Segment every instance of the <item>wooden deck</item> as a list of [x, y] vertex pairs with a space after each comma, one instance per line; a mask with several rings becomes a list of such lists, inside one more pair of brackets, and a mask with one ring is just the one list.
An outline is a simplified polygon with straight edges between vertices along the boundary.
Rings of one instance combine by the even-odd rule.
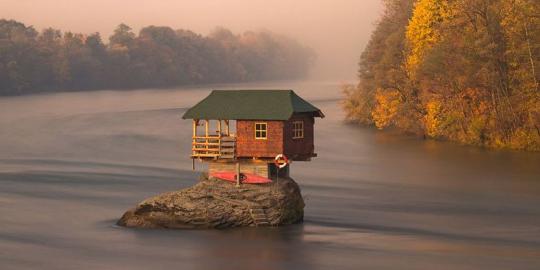
[[236, 159], [236, 137], [230, 136], [193, 136], [192, 145], [192, 158], [206, 159], [210, 158], [215, 159]]

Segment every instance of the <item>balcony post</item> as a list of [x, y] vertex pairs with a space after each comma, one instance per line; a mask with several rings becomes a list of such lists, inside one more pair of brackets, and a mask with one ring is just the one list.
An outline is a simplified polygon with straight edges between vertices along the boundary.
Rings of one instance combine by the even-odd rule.
[[236, 186], [239, 187], [240, 185], [240, 164], [239, 160], [236, 164]]
[[210, 142], [209, 139], [209, 120], [206, 119], [205, 122], [205, 138], [206, 146], [205, 144], [206, 154], [208, 154], [209, 147], [208, 143]]
[[[194, 156], [198, 153], [196, 152], [198, 151], [194, 150], [196, 148], [196, 144], [195, 144], [197, 140], [196, 141], [197, 131], [198, 120], [197, 119], [193, 119], [192, 126], [193, 131], [192, 142], [192, 147], [191, 145], [192, 152], [192, 156]], [[194, 157], [193, 160], [192, 167], [194, 171]]]

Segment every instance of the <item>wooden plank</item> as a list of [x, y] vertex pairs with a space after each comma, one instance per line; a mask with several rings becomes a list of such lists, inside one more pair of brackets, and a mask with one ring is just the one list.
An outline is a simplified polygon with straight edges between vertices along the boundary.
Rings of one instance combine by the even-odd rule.
[[219, 146], [217, 144], [209, 143], [199, 143], [195, 144], [192, 144], [192, 147], [194, 148], [207, 149], [205, 148], [219, 149]]
[[236, 185], [239, 186], [240, 186], [240, 164], [238, 161], [236, 164]]
[[236, 140], [236, 138], [234, 137], [222, 137], [221, 139], [222, 141], [231, 142], [235, 142]]
[[219, 153], [219, 149], [202, 148], [201, 148], [192, 148], [192, 151], [195, 152], [215, 152]]
[[200, 158], [205, 157], [214, 158], [220, 156], [217, 154], [195, 154], [197, 155], [192, 155], [192, 159], [193, 157], [196, 158]]
[[[218, 120], [218, 135], [221, 139], [222, 134], [221, 127], [221, 120]], [[221, 153], [221, 143], [218, 143], [219, 150]]]
[[217, 146], [200, 145], [193, 145], [192, 148], [197, 149], [202, 149], [200, 150], [209, 149], [219, 149], [219, 147]]
[[205, 156], [218, 157], [221, 155], [217, 152], [196, 152], [191, 154], [194, 156]]
[[198, 142], [194, 142], [191, 144], [196, 145], [203, 145], [214, 146], [218, 146], [221, 144], [219, 143], [214, 143]]
[[218, 136], [194, 136], [193, 139], [220, 139], [220, 137]]

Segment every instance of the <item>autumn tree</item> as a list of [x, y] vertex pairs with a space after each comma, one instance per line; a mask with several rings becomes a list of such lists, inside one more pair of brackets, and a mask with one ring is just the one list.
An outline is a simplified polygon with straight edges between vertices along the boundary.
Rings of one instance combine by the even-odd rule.
[[[404, 52], [405, 48], [405, 37], [406, 27], [411, 15], [413, 6], [413, 0], [384, 0], [385, 11], [374, 32], [372, 33], [371, 38], [360, 58], [358, 76], [360, 81], [357, 86], [345, 85], [343, 90], [346, 96], [343, 105], [347, 113], [347, 120], [358, 122], [365, 124], [375, 124], [372, 112], [377, 105], [376, 93], [378, 89], [380, 95], [390, 91], [390, 96], [397, 96], [392, 92], [401, 91], [405, 91], [407, 81], [407, 77], [402, 65], [405, 58]], [[388, 123], [392, 121], [384, 121], [384, 123]]]
[[[402, 52], [399, 68], [379, 70], [376, 65], [365, 65], [362, 58], [359, 66], [367, 68], [361, 72], [359, 86], [354, 90], [347, 88], [346, 109], [353, 120], [365, 119], [369, 112], [374, 123], [379, 128], [396, 127], [408, 132], [420, 133], [427, 137], [453, 140], [463, 143], [494, 147], [507, 147], [517, 149], [540, 150], [539, 109], [540, 111], [537, 68], [539, 61], [539, 2], [532, 0], [417, 0], [405, 24], [405, 35], [401, 36]], [[368, 46], [362, 55], [384, 55], [395, 50], [385, 44], [374, 47]], [[391, 88], [385, 79], [390, 69], [402, 75]], [[378, 31], [382, 28], [379, 24], [369, 44], [375, 44]], [[393, 34], [386, 32], [386, 38], [390, 38]], [[390, 20], [383, 16], [383, 21]]]

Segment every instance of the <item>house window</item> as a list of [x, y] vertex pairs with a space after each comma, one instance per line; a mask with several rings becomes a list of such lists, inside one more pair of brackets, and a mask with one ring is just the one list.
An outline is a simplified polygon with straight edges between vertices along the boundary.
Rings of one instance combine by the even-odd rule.
[[304, 122], [302, 121], [294, 121], [293, 124], [293, 139], [297, 139], [304, 138]]
[[255, 123], [255, 139], [267, 139], [267, 123]]

